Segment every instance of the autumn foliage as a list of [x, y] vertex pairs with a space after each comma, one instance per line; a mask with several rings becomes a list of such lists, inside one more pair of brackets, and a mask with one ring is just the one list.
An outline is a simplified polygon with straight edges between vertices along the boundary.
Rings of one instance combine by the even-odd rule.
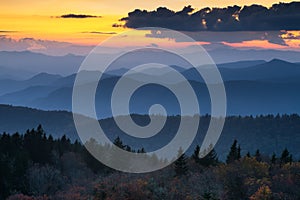
[[[201, 158], [198, 145], [192, 155], [182, 154], [177, 161], [165, 168], [155, 172], [143, 174], [134, 174], [117, 172], [103, 165], [93, 158], [78, 141], [71, 142], [66, 136], [56, 139], [46, 135], [41, 126], [22, 135], [18, 134], [9, 135], [5, 134], [0, 135], [0, 199], [17, 200], [79, 200], [83, 199], [106, 200], [134, 200], [147, 199], [151, 200], [172, 199], [192, 200], [196, 199], [205, 200], [237, 200], [241, 199], [258, 200], [300, 199], [300, 162], [295, 161], [289, 150], [284, 148], [281, 155], [265, 155], [258, 150], [254, 152], [241, 155], [242, 146], [235, 140], [227, 153], [227, 162], [219, 160], [215, 150], [211, 147], [206, 157]], [[117, 143], [128, 150], [135, 151], [127, 146], [118, 138]], [[144, 152], [145, 148], [136, 152]]]

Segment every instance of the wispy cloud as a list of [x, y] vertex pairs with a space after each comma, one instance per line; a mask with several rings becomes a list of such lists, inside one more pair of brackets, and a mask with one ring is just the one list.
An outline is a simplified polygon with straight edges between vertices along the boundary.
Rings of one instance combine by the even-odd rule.
[[70, 13], [72, 14], [65, 14], [58, 17], [61, 18], [73, 18], [77, 19], [90, 18], [101, 18], [102, 16], [89, 15], [85, 14], [74, 14]]
[[96, 34], [105, 35], [113, 35], [118, 33], [114, 32], [109, 32], [95, 31], [91, 31], [87, 32], [81, 32], [84, 33]]

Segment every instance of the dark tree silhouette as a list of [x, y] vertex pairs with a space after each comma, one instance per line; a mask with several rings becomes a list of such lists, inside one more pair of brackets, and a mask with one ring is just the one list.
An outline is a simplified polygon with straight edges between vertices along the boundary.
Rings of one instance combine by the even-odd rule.
[[276, 154], [274, 153], [273, 152], [271, 159], [271, 164], [274, 164], [272, 165], [276, 164], [277, 160]]
[[254, 156], [255, 156], [256, 160], [259, 162], [263, 161], [262, 160], [261, 154], [259, 150], [260, 149], [257, 149]]
[[[208, 149], [203, 153], [207, 154], [205, 156], [201, 158], [200, 153], [200, 149], [199, 145], [197, 145], [192, 156], [192, 157], [195, 161], [197, 163], [201, 165], [206, 167], [211, 166], [216, 166], [219, 161], [218, 162], [218, 157], [216, 152], [214, 148], [213, 148], [211, 144]], [[208, 150], [208, 154], [207, 152]]]
[[[126, 148], [126, 144], [125, 146], [119, 136], [114, 140], [113, 144], [122, 149], [125, 149]], [[127, 147], [128, 149], [128, 146]], [[131, 152], [131, 149], [130, 150]]]
[[180, 176], [187, 175], [188, 170], [187, 163], [187, 159], [184, 153], [182, 153], [182, 149], [180, 148], [178, 152], [179, 158], [175, 161], [174, 166], [175, 164], [175, 170], [176, 176]]
[[218, 199], [214, 198], [214, 195], [210, 192], [206, 192], [202, 195], [202, 199], [205, 200], [216, 200]]
[[194, 154], [193, 152], [192, 157], [196, 163], [199, 163], [200, 157], [199, 158], [200, 154], [199, 156], [200, 152], [200, 147], [198, 144], [194, 150]]
[[283, 164], [291, 163], [293, 160], [292, 156], [289, 152], [287, 148], [285, 148], [282, 153], [280, 159], [280, 165], [285, 165]]
[[251, 156], [250, 152], [248, 151], [246, 155], [246, 157], [250, 158]]
[[239, 160], [241, 155], [240, 153], [241, 149], [240, 146], [237, 145], [237, 140], [234, 140], [234, 141], [230, 149], [230, 151], [227, 157], [226, 162], [227, 164], [231, 163], [236, 160]]

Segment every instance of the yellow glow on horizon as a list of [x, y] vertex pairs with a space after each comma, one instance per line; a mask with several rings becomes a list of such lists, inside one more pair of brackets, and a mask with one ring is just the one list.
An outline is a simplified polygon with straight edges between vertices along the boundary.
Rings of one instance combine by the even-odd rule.
[[7, 30], [13, 32], [7, 32], [6, 34], [15, 39], [30, 37], [46, 40], [52, 40], [70, 42], [78, 44], [93, 45], [98, 43], [111, 36], [111, 33], [118, 33], [125, 30], [122, 28], [115, 28], [111, 26], [119, 16], [107, 16], [100, 18], [86, 18], [82, 19], [62, 18], [46, 16], [42, 16], [12, 15], [0, 15], [0, 22], [1, 26], [0, 30]]

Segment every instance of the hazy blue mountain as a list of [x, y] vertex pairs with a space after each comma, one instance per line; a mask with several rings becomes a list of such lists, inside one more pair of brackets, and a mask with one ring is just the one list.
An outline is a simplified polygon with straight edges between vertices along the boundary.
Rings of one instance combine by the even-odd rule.
[[[0, 96], [6, 94], [20, 91], [25, 89], [28, 87], [37, 86], [41, 86], [62, 87], [73, 87], [76, 75], [77, 74], [68, 75], [70, 76], [62, 77], [61, 75], [44, 73], [40, 73], [28, 79], [24, 80], [16, 80], [6, 79], [0, 80]], [[101, 74], [100, 72], [88, 71], [82, 71], [78, 73], [83, 73], [85, 77], [85, 82], [88, 83], [100, 76]], [[103, 78], [107, 78], [112, 76], [111, 75], [105, 74], [103, 74]]]
[[0, 102], [3, 104], [9, 104], [23, 106], [29, 106], [36, 107], [34, 106], [34, 102], [37, 99], [48, 96], [50, 93], [57, 89], [57, 87], [49, 86], [31, 86], [29, 87], [19, 91], [6, 94], [1, 96], [0, 98]]
[[[98, 71], [81, 71], [77, 73], [79, 73], [83, 75], [81, 76], [85, 78], [81, 80], [81, 84], [85, 84], [95, 81], [93, 80], [97, 80], [101, 75], [101, 79], [104, 79], [109, 78], [115, 76], [110, 74], [104, 73], [104, 74]], [[73, 87], [75, 79], [77, 75], [78, 74], [74, 74], [64, 77], [61, 78], [57, 80], [52, 84], [53, 86], [68, 87]]]
[[71, 111], [72, 107], [72, 88], [70, 87], [63, 87], [51, 92], [46, 96], [34, 99], [29, 105], [25, 105], [23, 106], [27, 106], [35, 108], [38, 108], [46, 110], [66, 110]]
[[106, 73], [114, 76], [120, 76], [127, 72], [129, 70], [125, 68], [119, 68], [121, 69], [116, 69], [107, 71]]
[[227, 63], [217, 64], [217, 67], [220, 68], [227, 68], [232, 69], [245, 68], [261, 64], [266, 63], [266, 61], [264, 60], [245, 60], [243, 61], [231, 62]]
[[245, 68], [243, 69], [235, 69], [234, 71], [224, 70], [226, 69], [221, 70], [222, 77], [226, 80], [269, 80], [294, 76], [299, 76], [300, 78], [300, 65], [276, 59], [274, 59], [269, 62], [254, 66]]
[[[300, 91], [300, 82], [296, 83], [283, 83], [255, 81], [229, 81], [224, 83], [227, 95], [227, 109], [229, 115], [246, 115], [286, 113], [300, 113], [300, 95], [298, 91]], [[141, 88], [135, 92], [131, 99], [130, 110], [133, 113], [138, 113], [143, 114], [147, 113], [151, 105], [158, 103], [165, 106], [168, 114], [173, 115], [180, 114], [179, 109], [179, 105], [175, 97], [171, 92], [164, 88], [156, 85], [148, 85]], [[71, 110], [72, 100], [72, 87], [64, 87], [51, 92], [46, 96], [35, 99], [29, 104], [22, 104], [21, 99], [17, 105], [21, 105], [50, 110]], [[118, 78], [109, 78], [102, 81], [100, 86], [97, 91], [96, 96], [96, 106], [99, 119], [111, 116], [110, 101], [111, 93]], [[210, 100], [206, 86], [202, 83], [193, 81], [191, 83], [197, 95], [200, 104], [201, 114], [210, 113]], [[89, 89], [89, 83], [81, 87], [85, 90]], [[180, 83], [175, 86], [179, 88], [181, 87]]]
[[68, 75], [77, 72], [84, 58], [83, 56], [76, 56], [71, 54], [64, 56], [51, 56], [38, 53], [34, 53], [29, 51], [16, 52], [0, 51], [0, 65], [7, 68], [17, 70], [24, 70], [29, 71], [35, 74], [42, 72], [50, 73], [55, 74]]
[[[243, 115], [252, 114], [300, 113], [299, 103], [300, 79], [300, 65], [275, 59], [271, 61], [248, 67], [250, 63], [259, 63], [262, 61], [241, 62], [245, 66], [241, 68], [220, 68], [220, 72], [224, 79], [228, 102], [228, 113], [231, 114]], [[71, 110], [72, 100], [72, 88], [76, 74], [64, 77], [57, 75], [42, 73], [24, 81], [6, 80], [0, 81], [0, 103], [18, 105], [49, 110]], [[132, 97], [130, 108], [131, 112], [143, 114], [148, 112], [149, 107], [153, 104], [160, 103], [166, 107], [169, 114], [174, 115], [179, 114], [179, 106], [173, 94], [165, 88], [153, 85], [144, 86], [137, 90]], [[91, 82], [101, 75], [102, 79], [96, 93], [97, 111], [99, 119], [111, 116], [110, 101], [112, 90], [120, 77], [109, 74], [102, 74], [100, 72], [88, 71], [82, 71], [86, 78], [81, 84], [82, 90], [88, 90]], [[198, 99], [200, 103], [201, 113], [210, 113], [210, 100], [207, 89], [200, 77], [197, 73], [195, 69], [182, 70], [182, 74], [189, 79], [196, 92]], [[133, 82], [142, 82], [151, 75], [140, 72], [136, 72], [140, 74], [138, 79], [132, 79]], [[179, 89], [183, 84], [179, 82], [169, 83], [174, 85]], [[167, 73], [162, 75], [163, 80], [167, 80], [170, 78]], [[235, 62], [232, 66], [236, 66]], [[224, 64], [228, 66], [231, 64]]]
[[209, 55], [211, 56], [215, 63], [219, 64], [222, 63], [236, 62], [244, 60], [269, 60], [276, 59], [285, 60], [289, 62], [299, 62], [300, 60], [300, 52], [295, 51], [291, 51], [271, 50], [257, 50], [253, 49], [243, 50], [233, 49], [235, 48], [223, 47], [225, 48], [220, 48], [212, 50], [208, 50]]
[[46, 73], [40, 73], [27, 80], [25, 81], [28, 82], [31, 84], [42, 85], [50, 85], [61, 78], [63, 77], [59, 75], [50, 74]]
[[[58, 74], [66, 76], [77, 72], [82, 62], [86, 58], [83, 56], [78, 56], [70, 54], [63, 56], [51, 56], [43, 54], [26, 51], [17, 52], [13, 51], [0, 51], [0, 66], [6, 69], [13, 70], [13, 71], [8, 73], [0, 73], [6, 75], [7, 78], [18, 79], [25, 79], [32, 75], [44, 72], [54, 74]], [[248, 62], [242, 63], [245, 61], [252, 61], [251, 65], [255, 63], [258, 64], [264, 60], [271, 60], [275, 58], [288, 61], [289, 62], [300, 62], [300, 52], [292, 51], [268, 50], [240, 50], [228, 48], [221, 48], [217, 50], [209, 50], [208, 52], [213, 59], [215, 63], [219, 64], [224, 63], [232, 63], [224, 66], [230, 68], [241, 66], [242, 67], [249, 65]], [[166, 57], [159, 52], [153, 51], [150, 56], [148, 52], [140, 51], [138, 55], [134, 56], [136, 60], [135, 64], [142, 63], [147, 63], [148, 60], [153, 62], [154, 57], [158, 63], [165, 63]], [[127, 62], [125, 58], [120, 60], [111, 69], [111, 71], [123, 68], [127, 68], [132, 65], [132, 61]], [[182, 66], [186, 69], [186, 65], [178, 60], [174, 59], [174, 66]], [[20, 70], [20, 73], [17, 75], [14, 73], [14, 70]], [[30, 75], [26, 72], [32, 73]], [[236, 62], [236, 66], [233, 62]], [[118, 75], [117, 73], [112, 75]]]
[[[224, 81], [241, 80], [266, 80], [270, 81], [274, 79], [282, 79], [295, 76], [300, 76], [300, 65], [276, 59], [271, 60], [271, 61], [256, 65], [248, 67], [234, 68], [228, 67], [230, 68], [220, 67], [219, 70]], [[199, 81], [203, 82], [203, 80], [195, 68], [191, 68], [186, 70], [182, 73], [187, 79], [192, 80]], [[204, 66], [200, 66], [205, 70], [209, 70], [209, 67]], [[222, 66], [227, 65], [226, 63]], [[252, 62], [248, 63], [249, 64]]]
[[26, 89], [27, 87], [36, 86], [49, 86], [53, 84], [55, 82], [62, 78], [60, 75], [56, 75], [45, 73], [40, 73], [26, 80], [16, 80], [6, 79], [0, 80], [0, 95], [4, 95], [5, 94], [14, 92]]
[[30, 78], [34, 73], [32, 72], [20, 69], [14, 69], [6, 67], [0, 66], [0, 80], [7, 79], [18, 80], [22, 80]]
[[[10, 52], [8, 51], [0, 51], [0, 66], [13, 70], [24, 70], [29, 71], [32, 73], [31, 75], [37, 74], [43, 72], [54, 74], [58, 74], [66, 76], [70, 75], [77, 72], [81, 64], [85, 58], [84, 56], [78, 56], [70, 54], [63, 56], [51, 56], [39, 53], [36, 53], [28, 51], [15, 52], [15, 51]], [[130, 68], [133, 63], [138, 64], [143, 63], [147, 63], [147, 60], [156, 61], [159, 63], [165, 63], [165, 56], [161, 55], [161, 53], [156, 51], [146, 51], [141, 50], [131, 58], [135, 60], [126, 58], [120, 59], [109, 69], [112, 75], [119, 75], [119, 70], [123, 71], [122, 68]], [[173, 63], [178, 63], [183, 65], [185, 64], [181, 62], [175, 57]], [[97, 56], [99, 60], [103, 55], [105, 58], [105, 54]], [[7, 74], [8, 77], [13, 74]], [[24, 79], [29, 77], [27, 76], [22, 78]]]
[[[159, 68], [150, 68], [141, 70], [134, 72], [136, 71], [131, 71], [131, 73], [136, 73], [148, 75], [161, 75], [170, 72], [170, 71], [169, 67], [161, 67]], [[129, 72], [129, 69], [123, 68], [119, 68], [121, 69], [110, 70], [105, 73], [111, 75], [116, 76], [122, 76], [124, 73]], [[182, 72], [186, 70], [186, 68], [181, 67], [174, 65], [170, 66], [170, 67], [179, 72]]]

